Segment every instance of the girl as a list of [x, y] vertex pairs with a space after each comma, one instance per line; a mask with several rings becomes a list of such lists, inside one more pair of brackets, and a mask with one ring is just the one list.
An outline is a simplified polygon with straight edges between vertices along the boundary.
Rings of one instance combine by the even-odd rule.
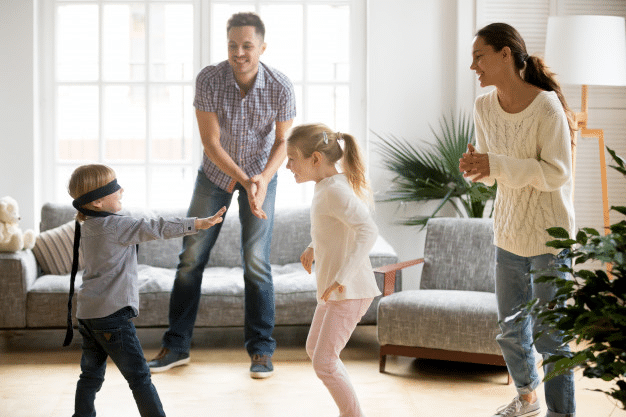
[[111, 357], [131, 388], [141, 417], [165, 416], [157, 391], [152, 383], [149, 369], [131, 319], [138, 316], [137, 243], [156, 239], [171, 238], [195, 233], [201, 229], [207, 229], [222, 221], [223, 208], [212, 217], [200, 219], [195, 218], [141, 219], [114, 215], [122, 209], [121, 201], [123, 190], [117, 183], [115, 172], [109, 167], [102, 165], [86, 165], [76, 168], [70, 179], [68, 189], [70, 195], [74, 198], [73, 205], [78, 210], [74, 250], [75, 263], [72, 271], [68, 320], [68, 333], [64, 346], [71, 342], [71, 302], [77, 266], [78, 240], [82, 246], [85, 262], [82, 284], [78, 294], [76, 315], [83, 340], [82, 345], [81, 374], [77, 384], [75, 400], [75, 417], [96, 416], [94, 404], [96, 394], [104, 381], [107, 357]]
[[[311, 211], [311, 228], [312, 242], [301, 256], [301, 263], [309, 274], [314, 260], [316, 264], [317, 290], [318, 303], [306, 343], [307, 353], [312, 360], [315, 372], [328, 389], [339, 409], [341, 417], [359, 417], [363, 414], [345, 367], [339, 357], [357, 324], [370, 305], [374, 297], [380, 294], [368, 256], [378, 234], [377, 228], [370, 215], [366, 201], [369, 196], [369, 188], [365, 179], [362, 160], [357, 143], [351, 135], [333, 132], [323, 124], [308, 124], [293, 128], [287, 140], [287, 168], [293, 172], [296, 182], [301, 183], [309, 181], [316, 181]], [[338, 172], [336, 165], [340, 159], [343, 173]]]
[[[559, 225], [574, 235], [574, 211], [572, 198], [571, 157], [571, 143], [574, 132], [571, 115], [558, 83], [539, 57], [527, 55], [524, 41], [514, 28], [504, 23], [494, 23], [478, 31], [473, 42], [473, 60], [470, 68], [475, 71], [482, 87], [495, 86], [494, 90], [477, 98], [474, 111], [477, 143], [476, 150], [468, 144], [468, 152], [461, 157], [459, 167], [466, 177], [492, 185], [496, 180], [498, 184], [494, 215], [494, 241], [496, 248], [496, 292], [501, 332], [497, 339], [519, 395], [511, 403], [499, 409], [493, 417], [533, 416], [540, 413], [540, 405], [535, 390], [541, 381], [537, 373], [533, 347], [546, 359], [557, 352], [562, 340], [559, 334], [548, 332], [533, 341], [533, 335], [541, 329], [541, 324], [531, 318], [516, 321], [520, 306], [536, 298], [543, 303], [554, 298], [555, 288], [547, 284], [534, 283], [535, 278], [547, 274], [541, 270], [565, 264], [570, 265], [571, 260], [558, 257], [556, 251], [545, 245], [551, 239], [545, 229]], [[545, 382], [546, 417], [575, 416], [574, 375], [570, 372]], [[552, 371], [555, 364], [544, 365], [545, 374]], [[566, 277], [566, 273], [554, 271], [550, 273]]]

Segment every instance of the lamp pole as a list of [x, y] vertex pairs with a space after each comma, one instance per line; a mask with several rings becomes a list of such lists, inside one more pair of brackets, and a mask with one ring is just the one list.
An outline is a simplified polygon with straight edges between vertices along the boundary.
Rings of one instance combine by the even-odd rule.
[[[597, 138], [599, 147], [599, 156], [602, 192], [604, 228], [604, 235], [610, 234], [609, 204], [608, 197], [607, 174], [605, 156], [605, 146], [603, 129], [587, 129], [588, 113], [588, 85], [582, 85], [581, 104], [581, 112], [575, 114], [576, 127], [580, 130], [581, 137], [588, 138]], [[576, 142], [572, 154], [573, 161], [572, 172], [574, 177], [576, 157]]]

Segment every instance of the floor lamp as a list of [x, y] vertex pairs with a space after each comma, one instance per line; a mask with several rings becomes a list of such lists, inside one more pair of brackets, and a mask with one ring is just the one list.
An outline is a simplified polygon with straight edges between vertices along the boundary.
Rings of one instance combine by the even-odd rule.
[[[593, 137], [598, 139], [602, 188], [603, 213], [605, 234], [610, 232], [609, 210], [605, 154], [604, 134], [602, 129], [591, 129], [587, 128], [588, 113], [587, 85], [626, 86], [626, 36], [625, 21], [624, 17], [606, 16], [586, 16], [576, 15], [560, 17], [552, 16], [548, 18], [545, 58], [546, 63], [555, 74], [561, 84], [569, 84], [582, 85], [581, 112], [575, 114], [576, 123], [583, 138]], [[574, 176], [576, 159], [576, 146], [573, 146], [573, 172]]]

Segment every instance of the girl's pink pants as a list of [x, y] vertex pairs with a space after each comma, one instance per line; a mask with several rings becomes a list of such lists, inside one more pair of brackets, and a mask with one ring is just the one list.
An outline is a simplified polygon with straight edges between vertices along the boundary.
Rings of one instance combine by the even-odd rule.
[[340, 353], [347, 343], [357, 324], [368, 309], [373, 299], [368, 298], [364, 299], [353, 299], [337, 301], [328, 301], [317, 305], [306, 343], [306, 350], [313, 363], [313, 367], [317, 375], [329, 391], [340, 411], [340, 417], [362, 417], [363, 414], [346, 369], [339, 357]]

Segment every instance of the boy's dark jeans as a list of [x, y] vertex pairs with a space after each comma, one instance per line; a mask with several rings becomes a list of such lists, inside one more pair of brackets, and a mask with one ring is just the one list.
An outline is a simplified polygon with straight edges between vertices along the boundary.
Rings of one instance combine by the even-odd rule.
[[134, 316], [133, 310], [129, 307], [118, 311], [107, 317], [95, 319], [79, 319], [79, 330], [83, 338], [82, 348], [81, 373], [77, 386], [75, 400], [75, 412], [74, 417], [92, 417], [96, 415], [94, 404], [96, 394], [100, 389], [104, 380], [107, 357], [111, 358], [127, 381], [131, 389], [141, 416], [148, 417], [165, 416], [157, 391], [151, 381], [151, 375], [139, 341], [137, 337], [135, 327], [131, 320]]

